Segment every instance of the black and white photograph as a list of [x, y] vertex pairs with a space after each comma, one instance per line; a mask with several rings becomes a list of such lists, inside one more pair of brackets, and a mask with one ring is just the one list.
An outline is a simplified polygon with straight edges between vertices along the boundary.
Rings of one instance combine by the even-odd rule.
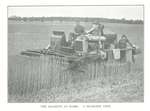
[[144, 101], [144, 5], [51, 5], [41, 6], [36, 5], [12, 6], [11, 5], [7, 7], [7, 47], [8, 57], [7, 86], [8, 103], [143, 103]]

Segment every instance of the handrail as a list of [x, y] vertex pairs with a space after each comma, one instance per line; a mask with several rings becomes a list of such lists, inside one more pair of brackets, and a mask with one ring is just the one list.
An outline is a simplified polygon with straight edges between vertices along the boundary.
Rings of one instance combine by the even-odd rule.
[[[124, 48], [122, 49], [118, 48], [114, 48], [116, 49], [120, 49], [118, 50], [122, 51], [125, 50], [123, 51], [132, 50], [136, 48]], [[113, 49], [104, 49], [104, 51], [113, 51]]]

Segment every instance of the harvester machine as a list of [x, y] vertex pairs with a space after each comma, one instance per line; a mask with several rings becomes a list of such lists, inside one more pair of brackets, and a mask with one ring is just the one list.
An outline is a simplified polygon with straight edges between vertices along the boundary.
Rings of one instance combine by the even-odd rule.
[[[53, 55], [61, 57], [66, 58], [65, 61], [66, 59], [69, 63], [78, 64], [84, 64], [87, 62], [101, 60], [99, 61], [104, 61], [108, 59], [108, 52], [112, 51], [112, 49], [115, 49], [117, 45], [117, 34], [110, 32], [112, 33], [105, 33], [105, 31], [104, 30], [104, 34], [100, 36], [95, 36], [91, 34], [84, 34], [78, 35], [74, 33], [71, 33], [68, 38], [66, 37], [65, 32], [61, 31], [53, 31], [51, 37], [50, 36], [50, 41], [47, 47], [42, 49], [34, 50], [28, 50], [21, 52], [22, 55], [31, 56], [38, 56], [49, 55], [49, 56]], [[135, 52], [137, 51], [136, 49]]]

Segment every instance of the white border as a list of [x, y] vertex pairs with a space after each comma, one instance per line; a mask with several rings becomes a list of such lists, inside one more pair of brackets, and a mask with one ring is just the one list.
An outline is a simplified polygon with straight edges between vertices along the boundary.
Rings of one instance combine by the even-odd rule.
[[[56, 0], [35, 0], [37, 1], [29, 0], [12, 0], [8, 1], [6, 0], [2, 2], [0, 2], [0, 110], [3, 111], [8, 111], [13, 110], [18, 111], [37, 110], [35, 111], [51, 110], [58, 111], [62, 110], [66, 111], [66, 110], [70, 111], [71, 110], [76, 111], [74, 110], [84, 111], [82, 110], [91, 111], [131, 111], [146, 111], [150, 109], [149, 107], [150, 99], [150, 72], [149, 67], [150, 47], [149, 45], [150, 41], [150, 11], [150, 3], [146, 0], [131, 0], [133, 1], [128, 0], [122, 1], [118, 0], [104, 1], [91, 0], [82, 1], [80, 0], [60, 0], [62, 1]], [[145, 8], [145, 23], [144, 21], [145, 27], [145, 34], [145, 54], [144, 59], [145, 59], [144, 63], [145, 69], [144, 78], [145, 84], [144, 103], [111, 103], [111, 108], [87, 108], [89, 109], [83, 108], [77, 108], [79, 109], [73, 108], [69, 108], [65, 109], [55, 108], [54, 109], [50, 108], [45, 108], [47, 109], [40, 108], [41, 103], [28, 103], [24, 104], [18, 103], [7, 103], [7, 6], [10, 5], [134, 5], [137, 4], [144, 4]], [[87, 103], [78, 103], [79, 106], [85, 104]], [[105, 104], [105, 103], [99, 103], [97, 103], [102, 105]], [[62, 103], [65, 104], [72, 104], [70, 103]], [[50, 103], [46, 103], [47, 106]], [[76, 103], [71, 103], [74, 104], [78, 104]], [[96, 104], [94, 103], [89, 103], [92, 104]], [[53, 104], [55, 103], [51, 103], [51, 105]], [[110, 103], [106, 103], [107, 104], [109, 104]]]

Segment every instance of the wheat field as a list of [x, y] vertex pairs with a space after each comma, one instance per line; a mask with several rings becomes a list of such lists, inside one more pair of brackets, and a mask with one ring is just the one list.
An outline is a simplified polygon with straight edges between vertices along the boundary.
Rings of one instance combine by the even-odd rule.
[[[91, 78], [92, 70], [90, 65], [88, 69], [89, 76], [82, 78], [78, 78], [74, 75], [75, 80], [81, 79], [80, 82], [76, 82], [75, 84], [70, 84], [72, 77], [70, 73], [66, 72], [61, 76], [55, 74], [59, 74], [56, 69], [60, 68], [64, 69], [66, 68], [64, 64], [68, 64], [59, 58], [56, 58], [64, 62], [60, 63], [56, 61], [52, 61], [60, 65], [57, 66], [47, 65], [52, 63], [49, 57], [32, 58], [21, 56], [20, 52], [27, 49], [40, 49], [45, 47], [49, 43], [50, 35], [53, 30], [58, 30], [65, 31], [66, 35], [73, 31], [73, 27], [75, 26], [75, 22], [20, 22], [8, 21], [8, 95], [8, 101], [11, 102], [144, 102], [144, 89], [143, 85], [144, 81], [144, 61], [143, 63], [144, 57], [144, 29], [142, 24], [128, 24], [106, 23], [102, 23], [107, 28], [117, 33], [119, 39], [123, 33], [128, 37], [131, 42], [139, 46], [143, 53], [135, 57], [136, 61], [135, 64], [131, 64], [131, 69], [130, 73], [124, 71], [117, 74], [111, 75], [112, 70], [107, 70], [107, 79], [100, 77], [98, 78], [98, 74]], [[87, 30], [91, 27], [91, 23], [81, 23]], [[90, 79], [94, 77], [98, 79]], [[57, 82], [59, 78], [60, 82]], [[124, 66], [120, 66], [124, 68]], [[82, 75], [78, 77], [82, 77]], [[65, 82], [67, 79], [67, 83]], [[63, 66], [65, 67], [58, 67]]]

